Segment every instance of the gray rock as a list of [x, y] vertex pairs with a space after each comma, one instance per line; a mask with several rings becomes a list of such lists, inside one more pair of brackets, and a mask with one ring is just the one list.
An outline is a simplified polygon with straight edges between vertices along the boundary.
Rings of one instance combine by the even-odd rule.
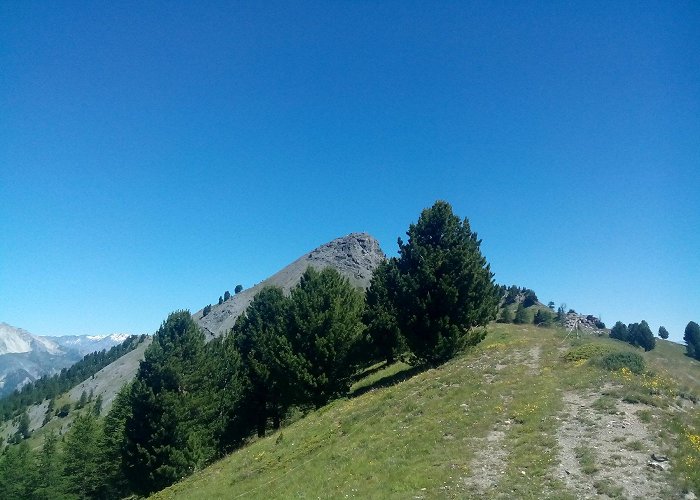
[[201, 310], [193, 314], [193, 318], [204, 330], [210, 339], [226, 333], [232, 328], [237, 317], [244, 312], [256, 294], [265, 286], [277, 286], [287, 292], [298, 283], [302, 275], [309, 266], [319, 269], [331, 266], [348, 278], [351, 284], [359, 288], [366, 289], [369, 285], [374, 269], [386, 258], [375, 238], [366, 233], [353, 233], [325, 244], [307, 253], [277, 273], [260, 283], [231, 297], [231, 299], [219, 305], [212, 305], [211, 311], [204, 317]]

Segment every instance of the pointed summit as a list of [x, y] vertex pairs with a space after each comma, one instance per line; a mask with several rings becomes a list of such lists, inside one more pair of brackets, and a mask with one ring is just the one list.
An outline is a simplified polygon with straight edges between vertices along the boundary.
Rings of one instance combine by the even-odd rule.
[[305, 254], [269, 278], [249, 289], [242, 291], [221, 304], [212, 306], [211, 310], [205, 317], [202, 310], [193, 314], [194, 319], [209, 336], [220, 336], [232, 328], [237, 317], [244, 312], [256, 294], [265, 286], [279, 286], [286, 292], [298, 283], [305, 270], [310, 266], [320, 269], [327, 267], [333, 267], [349, 280], [354, 287], [368, 288], [374, 270], [385, 257], [377, 240], [367, 233], [353, 233], [330, 241]]

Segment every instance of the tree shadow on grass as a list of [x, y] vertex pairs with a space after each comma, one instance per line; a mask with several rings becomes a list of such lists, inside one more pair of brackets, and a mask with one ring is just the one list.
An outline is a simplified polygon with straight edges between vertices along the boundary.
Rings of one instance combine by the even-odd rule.
[[379, 379], [371, 384], [358, 388], [349, 394], [349, 398], [357, 397], [375, 389], [390, 387], [408, 379], [419, 373], [425, 371], [430, 367], [424, 366], [408, 366], [406, 369]]
[[355, 383], [362, 379], [380, 371], [390, 366], [384, 361], [383, 361], [369, 367], [359, 372], [352, 376], [352, 382]]

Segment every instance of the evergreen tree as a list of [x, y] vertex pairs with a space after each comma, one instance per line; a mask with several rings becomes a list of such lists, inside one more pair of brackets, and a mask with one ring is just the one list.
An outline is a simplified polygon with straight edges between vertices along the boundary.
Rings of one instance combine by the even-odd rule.
[[304, 363], [298, 373], [299, 379], [305, 381], [302, 387], [307, 393], [308, 401], [319, 408], [333, 398], [346, 394], [351, 384], [351, 377], [355, 370], [357, 362], [357, 347], [363, 333], [362, 316], [364, 305], [362, 294], [351, 286], [348, 280], [340, 275], [334, 268], [325, 268], [319, 271], [310, 266], [302, 276], [300, 282], [291, 292], [290, 321], [290, 338], [294, 351], [302, 356]]
[[194, 322], [188, 311], [179, 311], [171, 314], [156, 333], [152, 343], [147, 349], [130, 392], [131, 413], [125, 423], [124, 465], [126, 474], [135, 492], [145, 494], [162, 489], [199, 468], [213, 455], [214, 449], [213, 437], [201, 431], [206, 422], [199, 419], [202, 409], [198, 407], [196, 398], [199, 367], [203, 360], [204, 335]]
[[239, 293], [243, 290], [243, 286], [239, 284], [235, 286], [234, 293], [234, 294], [238, 294]]
[[226, 301], [228, 301], [231, 297], [231, 295], [229, 291], [227, 289], [224, 294], [223, 300]]
[[538, 303], [538, 299], [536, 295], [536, 294], [533, 290], [529, 289], [525, 289], [524, 292], [524, 296], [523, 303], [525, 308], [530, 307]]
[[566, 318], [566, 305], [567, 304], [563, 303], [557, 308], [556, 318], [556, 322], [562, 325], [564, 325]]
[[529, 323], [529, 316], [523, 304], [519, 303], [516, 310], [514, 319], [512, 323], [519, 324], [524, 324]]
[[686, 327], [684, 333], [684, 340], [686, 343], [687, 355], [696, 359], [700, 360], [700, 327], [695, 321], [690, 321]]
[[264, 436], [268, 418], [272, 420], [273, 428], [278, 429], [282, 417], [291, 404], [297, 399], [295, 392], [302, 382], [299, 378], [304, 369], [305, 359], [294, 351], [291, 343], [287, 336], [290, 299], [284, 296], [282, 289], [275, 287], [265, 287], [254, 298], [244, 315], [239, 316], [234, 326], [232, 339], [241, 358], [251, 390], [251, 402], [256, 418], [256, 427], [258, 436]]
[[80, 409], [84, 407], [86, 404], [88, 400], [87, 391], [83, 390], [80, 397], [79, 401], [76, 405], [76, 409]]
[[65, 461], [65, 476], [68, 492], [79, 498], [94, 498], [100, 481], [101, 472], [98, 467], [99, 455], [99, 430], [97, 422], [94, 416], [90, 411], [76, 417], [70, 430], [66, 436], [64, 449]]
[[405, 344], [397, 323], [397, 313], [395, 307], [397, 285], [398, 279], [396, 258], [391, 258], [380, 263], [373, 273], [371, 283], [365, 294], [365, 308], [363, 319], [370, 345], [370, 349], [374, 354], [373, 358], [380, 360], [385, 360], [387, 364], [392, 364], [406, 349]]
[[504, 304], [502, 309], [501, 310], [498, 320], [499, 323], [512, 323], [514, 318], [513, 313], [509, 306]]
[[5, 499], [20, 499], [31, 498], [31, 493], [36, 483], [36, 479], [34, 475], [35, 468], [33, 466], [36, 459], [25, 441], [17, 446], [8, 446], [0, 457], [0, 498]]
[[63, 465], [64, 461], [58, 449], [58, 436], [52, 431], [44, 435], [44, 442], [39, 457], [37, 466], [36, 481], [32, 495], [32, 499], [43, 500], [52, 500], [68, 498], [64, 481], [63, 472]]
[[629, 340], [628, 328], [623, 322], [617, 321], [611, 330], [609, 335], [611, 339], [612, 338], [626, 342]]
[[533, 323], [538, 326], [547, 327], [552, 326], [553, 319], [552, 314], [546, 310], [538, 309], [535, 314], [533, 319]]
[[28, 413], [25, 411], [21, 416], [19, 422], [17, 434], [20, 439], [27, 439], [31, 436], [30, 427], [30, 421]]
[[125, 442], [125, 424], [131, 414], [130, 399], [131, 384], [127, 384], [118, 392], [113, 401], [111, 409], [105, 416], [99, 439], [100, 445], [100, 452], [98, 458], [99, 468], [101, 475], [97, 490], [99, 498], [122, 498], [128, 494], [128, 485], [122, 467], [122, 453]]
[[232, 334], [228, 334], [225, 338], [216, 338], [207, 345], [207, 353], [204, 365], [212, 375], [208, 379], [209, 406], [212, 416], [208, 419], [210, 433], [214, 438], [219, 453], [227, 453], [240, 446], [251, 433], [257, 421], [254, 405], [251, 404], [253, 397], [252, 385], [248, 377], [249, 372], [242, 360]]
[[471, 230], [467, 219], [461, 220], [453, 214], [452, 207], [444, 201], [438, 201], [430, 208], [423, 210], [416, 224], [411, 224], [407, 232], [408, 240], [405, 244], [399, 237], [398, 279], [396, 309], [398, 313], [398, 324], [414, 356], [422, 363], [437, 365], [449, 359], [464, 346], [477, 344], [485, 337], [485, 330], [477, 328], [495, 319], [498, 309], [498, 290], [493, 281], [489, 265], [480, 252], [480, 241]]
[[[655, 348], [656, 341], [650, 328], [646, 321], [642, 320], [640, 324], [635, 324], [631, 337], [631, 344], [644, 348], [645, 351], [649, 351]], [[632, 328], [628, 326], [628, 330], [632, 330]]]
[[100, 416], [102, 411], [103, 401], [102, 394], [99, 394], [95, 400], [95, 402], [93, 406], [93, 411], [94, 415], [98, 417]]
[[669, 335], [669, 333], [665, 327], [664, 326], [660, 326], [658, 332], [658, 334], [660, 338], [665, 340], [668, 339]]

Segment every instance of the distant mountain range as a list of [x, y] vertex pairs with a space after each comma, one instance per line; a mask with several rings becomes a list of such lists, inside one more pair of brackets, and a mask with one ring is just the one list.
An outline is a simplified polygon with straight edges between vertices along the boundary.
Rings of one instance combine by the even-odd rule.
[[80, 360], [85, 354], [109, 348], [124, 341], [128, 335], [122, 334], [91, 336], [37, 336], [23, 329], [14, 327], [3, 322], [0, 326], [0, 397], [5, 395], [45, 375], [56, 373]]

